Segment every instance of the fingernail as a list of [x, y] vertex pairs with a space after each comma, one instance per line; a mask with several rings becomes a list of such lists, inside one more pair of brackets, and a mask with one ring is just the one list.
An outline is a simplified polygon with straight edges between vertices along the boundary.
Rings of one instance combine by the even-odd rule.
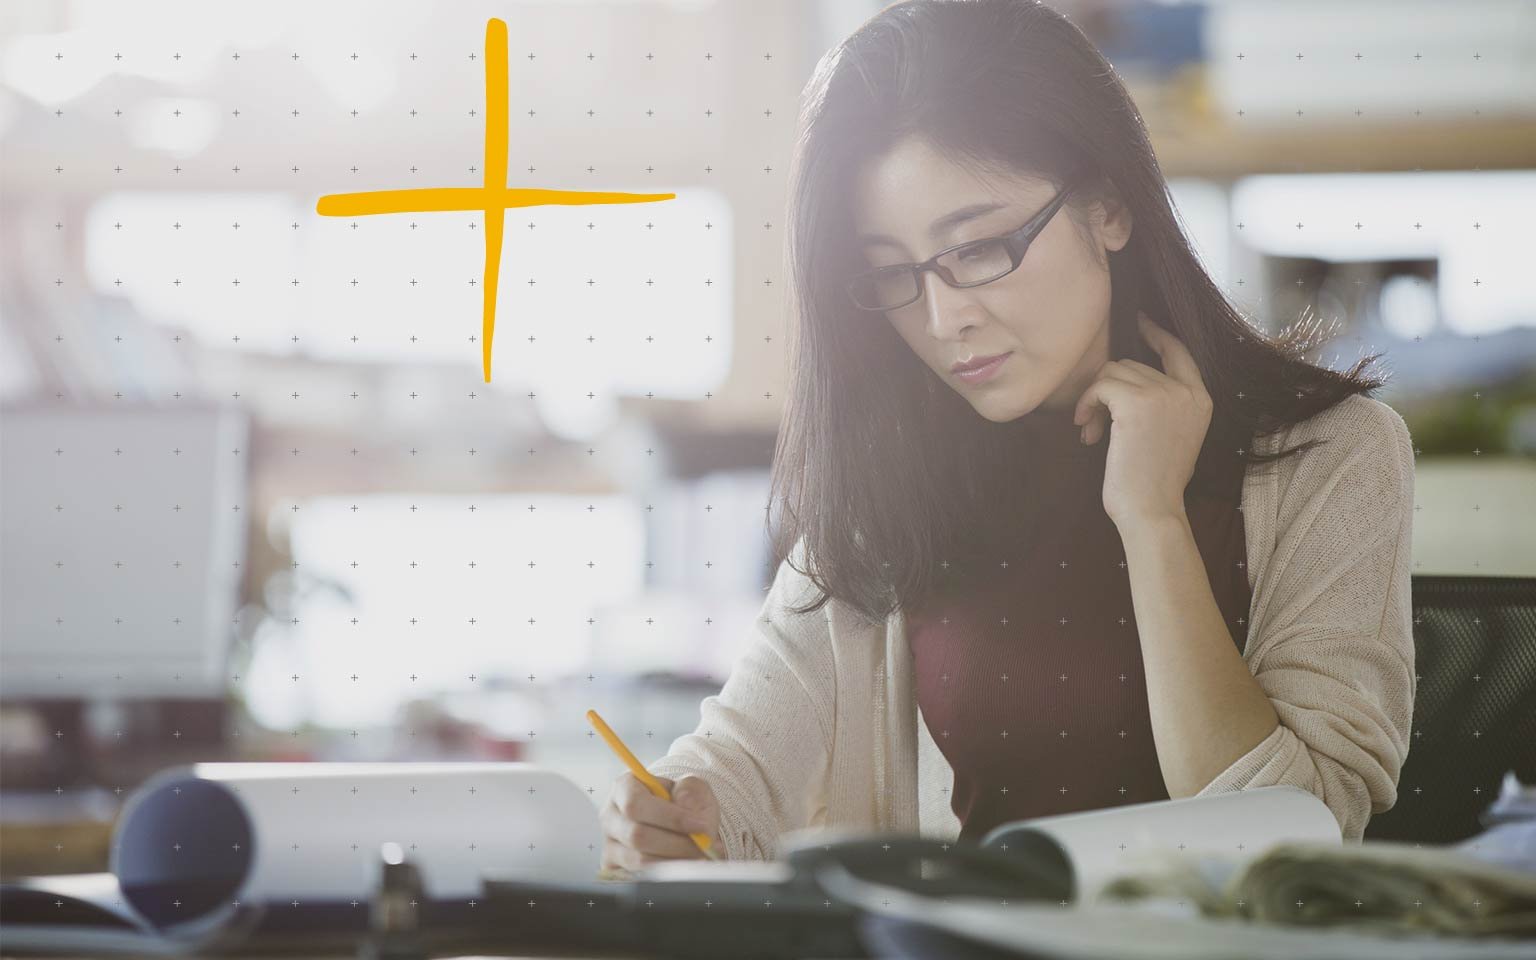
[[1086, 435], [1086, 428], [1080, 429], [1080, 444], [1087, 444]]

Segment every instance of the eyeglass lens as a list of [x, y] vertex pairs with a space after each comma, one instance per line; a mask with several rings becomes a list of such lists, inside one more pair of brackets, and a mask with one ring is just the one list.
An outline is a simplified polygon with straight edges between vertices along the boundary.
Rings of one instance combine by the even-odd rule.
[[[998, 278], [1012, 270], [1012, 262], [1004, 242], [998, 238], [949, 252], [938, 259], [938, 265], [948, 270], [956, 284], [978, 284]], [[859, 276], [852, 281], [850, 291], [860, 305], [870, 309], [893, 309], [915, 299], [919, 293], [917, 271], [909, 268], [876, 271]]]

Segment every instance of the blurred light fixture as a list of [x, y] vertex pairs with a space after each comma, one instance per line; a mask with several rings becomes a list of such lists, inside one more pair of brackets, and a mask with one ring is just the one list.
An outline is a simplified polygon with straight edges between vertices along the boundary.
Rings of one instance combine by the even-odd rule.
[[211, 102], [202, 99], [184, 98], [157, 98], [135, 105], [130, 124], [130, 135], [134, 144], [143, 149], [161, 151], [181, 157], [188, 157], [200, 152], [211, 143], [222, 121]]

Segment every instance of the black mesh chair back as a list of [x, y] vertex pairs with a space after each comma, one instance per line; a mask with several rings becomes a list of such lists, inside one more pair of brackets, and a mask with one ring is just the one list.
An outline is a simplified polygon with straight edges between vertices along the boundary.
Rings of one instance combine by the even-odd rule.
[[1536, 577], [1417, 575], [1412, 577], [1417, 683], [1410, 748], [1399, 779], [1397, 800], [1393, 808], [1373, 816], [1364, 832], [1364, 839], [1450, 844], [1485, 830], [1478, 816], [1496, 797], [1506, 772], [1513, 770], [1522, 783], [1536, 783]]

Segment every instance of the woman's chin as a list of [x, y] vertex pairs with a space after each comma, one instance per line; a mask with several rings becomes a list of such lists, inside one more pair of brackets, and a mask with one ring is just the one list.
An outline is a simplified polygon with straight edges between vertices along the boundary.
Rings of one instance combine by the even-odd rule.
[[1038, 406], [1038, 402], [1033, 398], [1021, 396], [1002, 391], [984, 396], [973, 396], [969, 398], [972, 406], [981, 416], [994, 423], [1005, 423], [1014, 420]]

